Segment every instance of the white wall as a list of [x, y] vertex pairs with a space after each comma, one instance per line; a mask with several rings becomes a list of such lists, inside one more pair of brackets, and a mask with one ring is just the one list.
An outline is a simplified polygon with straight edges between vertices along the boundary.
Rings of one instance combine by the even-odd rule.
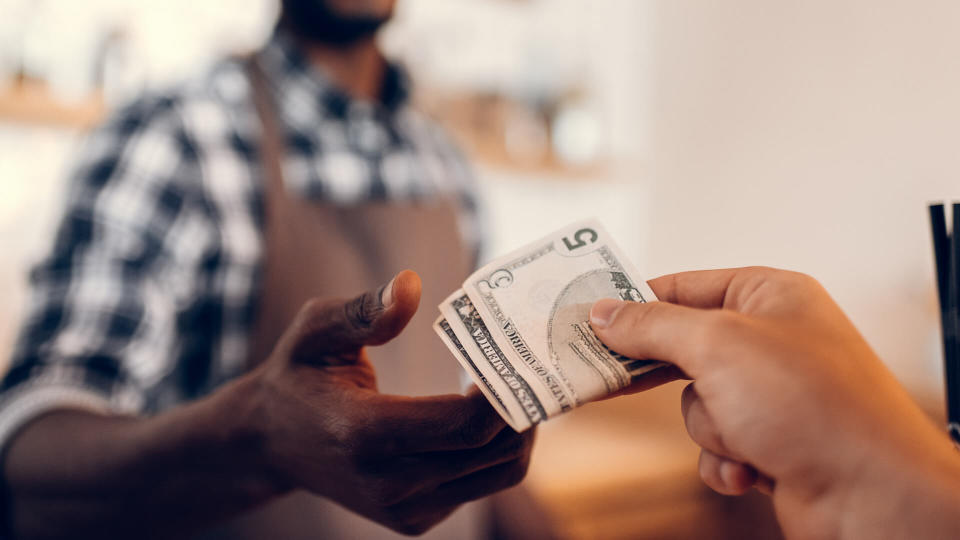
[[612, 169], [589, 179], [551, 178], [536, 174], [512, 173], [480, 166], [478, 173], [482, 181], [487, 241], [484, 254], [486, 259], [495, 257], [533, 241], [575, 221], [591, 218], [599, 219], [638, 269], [646, 276], [651, 267], [647, 254], [648, 246], [644, 243], [648, 236], [640, 227], [640, 217], [649, 213], [649, 186], [628, 170]]
[[656, 1], [654, 93], [652, 134], [655, 175], [650, 217], [649, 261], [657, 273], [688, 269], [763, 264], [810, 272], [824, 283], [902, 380], [915, 390], [933, 393], [941, 391], [938, 320], [926, 202], [960, 195], [960, 3], [952, 0], [864, 0], [781, 2], [765, 0], [691, 1]]
[[75, 134], [49, 128], [0, 125], [0, 244], [2, 251], [0, 258], [0, 373], [4, 370], [17, 333], [19, 321], [25, 309], [28, 293], [26, 285], [28, 267], [52, 242], [55, 214], [60, 207], [64, 191], [66, 163], [75, 145]]

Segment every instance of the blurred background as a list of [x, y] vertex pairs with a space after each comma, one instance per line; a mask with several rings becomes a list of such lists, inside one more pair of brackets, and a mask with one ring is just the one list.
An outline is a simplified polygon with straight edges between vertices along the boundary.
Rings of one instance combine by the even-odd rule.
[[[690, 269], [763, 264], [805, 271], [821, 280], [904, 384], [939, 419], [943, 407], [938, 318], [926, 204], [960, 194], [960, 3], [949, 0], [839, 0], [807, 2], [652, 0], [401, 0], [395, 19], [381, 37], [386, 51], [406, 64], [417, 82], [417, 101], [460, 139], [474, 163], [488, 211], [489, 255], [498, 254], [581, 217], [599, 216], [648, 276]], [[269, 35], [277, 12], [275, 0], [0, 0], [0, 299], [0, 357], [5, 363], [25, 301], [25, 269], [46, 246], [75, 144], [89, 126], [144, 89], [168, 86], [201, 70], [218, 55], [253, 50]], [[769, 506], [761, 497], [730, 499], [710, 494], [696, 476], [696, 449], [686, 440], [679, 411], [679, 382], [646, 394], [592, 405], [544, 425], [526, 487], [563, 538], [778, 538]]]

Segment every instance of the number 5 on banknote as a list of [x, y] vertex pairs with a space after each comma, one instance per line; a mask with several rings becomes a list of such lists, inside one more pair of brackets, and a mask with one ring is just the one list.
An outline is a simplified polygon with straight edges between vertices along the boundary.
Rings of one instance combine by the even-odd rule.
[[458, 290], [439, 306], [442, 315], [435, 325], [437, 332], [496, 409], [514, 429], [521, 431], [546, 419], [628, 386], [635, 377], [662, 366], [659, 362], [623, 357], [608, 349], [596, 338], [588, 323], [589, 311], [593, 303], [603, 297], [642, 302], [657, 299], [599, 222], [592, 220], [573, 224], [489, 263], [470, 276]]
[[597, 241], [599, 237], [598, 233], [593, 228], [584, 228], [578, 230], [573, 236], [575, 242], [571, 242], [570, 237], [564, 237], [563, 242], [569, 251], [573, 251], [580, 248], [585, 247]]

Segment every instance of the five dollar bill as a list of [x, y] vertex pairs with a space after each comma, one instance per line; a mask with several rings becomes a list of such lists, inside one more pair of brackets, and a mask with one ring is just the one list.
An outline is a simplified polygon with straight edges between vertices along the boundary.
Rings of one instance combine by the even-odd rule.
[[639, 302], [656, 301], [655, 296], [603, 227], [595, 219], [570, 225], [548, 236], [492, 261], [475, 272], [439, 306], [441, 315], [434, 324], [434, 329], [493, 406], [509, 425], [520, 432], [551, 417], [627, 387], [634, 378], [662, 366], [661, 362], [626, 358], [608, 349], [595, 336], [588, 322], [590, 307], [600, 298], [611, 298]]

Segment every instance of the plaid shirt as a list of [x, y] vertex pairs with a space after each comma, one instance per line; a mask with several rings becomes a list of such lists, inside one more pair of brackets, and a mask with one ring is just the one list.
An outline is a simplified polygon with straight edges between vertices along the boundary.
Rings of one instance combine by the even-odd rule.
[[[262, 273], [264, 197], [258, 151], [261, 132], [243, 62], [230, 58], [215, 65], [205, 76], [174, 91], [145, 97], [125, 108], [89, 136], [71, 180], [71, 192], [51, 252], [31, 273], [32, 301], [0, 395], [0, 444], [4, 444], [18, 427], [44, 411], [62, 407], [149, 414], [202, 395], [244, 371], [248, 340]], [[357, 102], [338, 90], [309, 64], [288, 35], [279, 30], [258, 55], [263, 69], [271, 83], [285, 139], [284, 170], [288, 189], [303, 197], [346, 205], [371, 200], [404, 200], [448, 194], [463, 202], [461, 228], [467, 242], [477, 242], [477, 229], [471, 174], [463, 158], [441, 131], [409, 106], [405, 74], [391, 65], [379, 103]]]

